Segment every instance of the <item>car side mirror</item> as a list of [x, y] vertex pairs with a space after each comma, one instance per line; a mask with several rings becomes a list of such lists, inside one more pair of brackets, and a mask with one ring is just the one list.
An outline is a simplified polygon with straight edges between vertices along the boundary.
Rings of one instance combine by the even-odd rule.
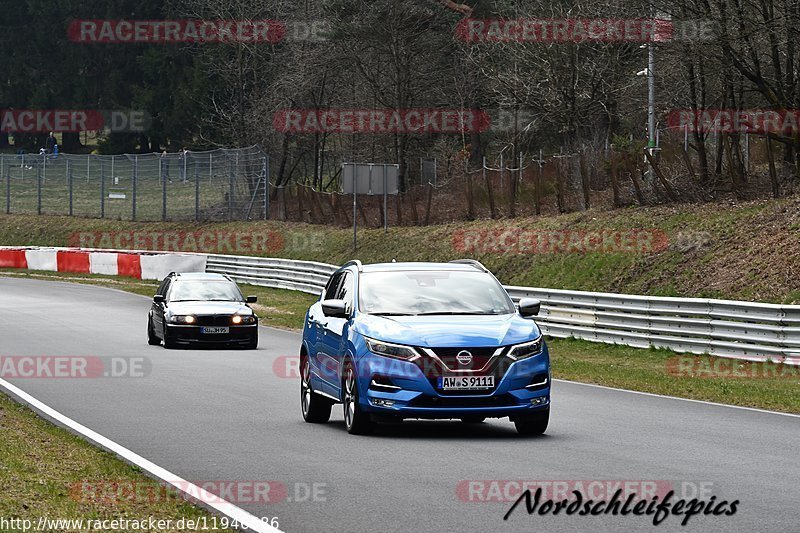
[[323, 300], [321, 303], [322, 310], [325, 316], [336, 318], [343, 318], [347, 319], [351, 317], [345, 301], [340, 299], [330, 299], [328, 300]]
[[165, 301], [165, 297], [164, 295], [156, 294], [158, 295], [154, 295], [153, 300], [156, 303], [164, 303]]
[[531, 298], [522, 298], [519, 302], [519, 311], [521, 316], [526, 317], [536, 316], [540, 313], [541, 304], [540, 300]]
[[257, 303], [257, 296], [250, 295], [252, 296], [246, 296], [246, 303]]

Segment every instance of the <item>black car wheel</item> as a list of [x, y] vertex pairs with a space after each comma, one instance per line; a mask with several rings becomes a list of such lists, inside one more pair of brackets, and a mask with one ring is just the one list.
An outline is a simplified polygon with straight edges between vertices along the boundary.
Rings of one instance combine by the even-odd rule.
[[549, 421], [549, 408], [532, 415], [521, 416], [514, 419], [515, 426], [519, 434], [528, 436], [533, 435], [540, 435], [546, 432]]
[[310, 380], [310, 363], [306, 357], [303, 361], [301, 377], [301, 408], [303, 417], [306, 422], [313, 423], [324, 423], [329, 420], [331, 413], [332, 403], [314, 392], [311, 387]]
[[152, 323], [152, 318], [148, 317], [147, 331], [148, 341], [148, 345], [160, 345], [161, 341], [155, 334]]
[[345, 370], [345, 374], [343, 386], [344, 392], [343, 405], [345, 424], [347, 431], [351, 434], [365, 435], [371, 433], [374, 429], [374, 423], [370, 418], [369, 414], [364, 412], [359, 404], [358, 391], [358, 384], [355, 371], [351, 363], [348, 363]]

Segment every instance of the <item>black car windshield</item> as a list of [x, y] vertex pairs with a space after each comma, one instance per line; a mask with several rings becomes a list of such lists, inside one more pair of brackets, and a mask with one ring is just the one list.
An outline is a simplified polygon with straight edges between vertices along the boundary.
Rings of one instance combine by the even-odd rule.
[[172, 302], [189, 301], [244, 301], [243, 296], [235, 284], [228, 281], [176, 281], [171, 290], [169, 299]]
[[360, 279], [359, 300], [361, 311], [370, 314], [390, 316], [395, 315], [490, 315], [509, 314], [515, 312], [515, 308], [502, 287], [491, 275], [481, 272], [441, 271], [399, 271], [397, 272], [373, 272], [363, 273]]

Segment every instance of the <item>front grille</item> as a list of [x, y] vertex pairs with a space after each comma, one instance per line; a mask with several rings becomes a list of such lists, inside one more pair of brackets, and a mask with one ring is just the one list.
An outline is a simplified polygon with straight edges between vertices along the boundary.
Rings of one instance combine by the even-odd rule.
[[[455, 371], [466, 370], [479, 370], [484, 368], [491, 358], [497, 349], [497, 347], [483, 348], [485, 347], [471, 348], [453, 348], [448, 347], [444, 348], [433, 348], [432, 350], [442, 361], [448, 369]], [[468, 364], [462, 364], [457, 360], [458, 354], [463, 352], [468, 352], [472, 357], [472, 361]]]
[[513, 397], [507, 393], [503, 395], [486, 397], [441, 397], [419, 396], [411, 402], [411, 406], [425, 408], [469, 408], [492, 407], [500, 407], [518, 405]]
[[[418, 349], [422, 357], [414, 361], [428, 379], [432, 387], [443, 397], [459, 395], [485, 395], [492, 392], [492, 389], [486, 390], [464, 391], [446, 391], [438, 389], [438, 378], [443, 376], [464, 375], [463, 371], [484, 369], [469, 375], [494, 375], [496, 387], [505, 375], [512, 361], [502, 355], [492, 359], [493, 354], [497, 351], [499, 347], [487, 347], [451, 348], [434, 348], [430, 349], [442, 362], [433, 357], [424, 349]], [[473, 362], [469, 365], [461, 365], [456, 359], [458, 353], [465, 350], [473, 354]]]
[[197, 325], [202, 326], [231, 326], [231, 315], [209, 315], [207, 316], [197, 316]]

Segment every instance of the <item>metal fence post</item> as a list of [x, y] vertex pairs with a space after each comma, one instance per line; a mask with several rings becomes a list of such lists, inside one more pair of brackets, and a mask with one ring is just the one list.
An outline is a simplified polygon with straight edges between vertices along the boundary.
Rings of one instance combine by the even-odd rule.
[[167, 177], [163, 175], [162, 161], [159, 158], [159, 167], [162, 175], [161, 179], [162, 185], [162, 221], [166, 221], [167, 217]]
[[6, 214], [11, 214], [11, 196], [10, 192], [11, 176], [11, 164], [6, 169]]
[[[100, 217], [104, 219], [105, 213], [105, 184], [103, 166], [101, 161], [100, 170], [101, 168], [100, 175]], [[113, 161], [115, 156], [112, 156], [112, 170], [113, 168]], [[113, 169], [112, 174], [113, 176]]]
[[69, 196], [69, 216], [73, 216], [73, 183], [70, 163], [70, 159], [66, 159], [66, 175], [68, 184]]
[[40, 215], [42, 214], [42, 166], [37, 164], [37, 214]]
[[138, 167], [138, 155], [134, 155], [134, 160], [132, 180], [132, 220], [135, 221], [136, 219], [137, 189]]
[[195, 221], [199, 221], [200, 199], [200, 179], [198, 166], [196, 160], [194, 161], [195, 183]]

